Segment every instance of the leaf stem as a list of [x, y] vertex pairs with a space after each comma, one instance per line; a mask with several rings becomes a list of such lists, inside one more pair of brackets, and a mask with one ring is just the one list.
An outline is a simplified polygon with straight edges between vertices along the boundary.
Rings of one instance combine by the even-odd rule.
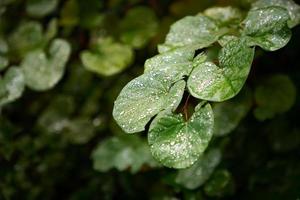
[[183, 107], [183, 111], [185, 118], [186, 122], [188, 119], [188, 103], [190, 96], [190, 94], [189, 94], [186, 99], [185, 103]]

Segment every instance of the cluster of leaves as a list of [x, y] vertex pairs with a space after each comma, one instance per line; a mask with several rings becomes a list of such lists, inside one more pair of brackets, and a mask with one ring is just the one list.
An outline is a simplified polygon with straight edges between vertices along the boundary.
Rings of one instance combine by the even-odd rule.
[[[185, 199], [296, 199], [300, 197], [299, 126], [297, 118], [299, 111], [298, 93], [300, 74], [296, 67], [299, 56], [299, 30], [296, 26], [299, 21], [299, 6], [290, 0], [260, 0], [248, 7], [253, 0], [224, 1], [212, 0], [148, 0], [84, 0], [0, 0], [0, 193], [0, 199]], [[166, 41], [159, 46], [159, 55], [146, 60], [144, 74], [124, 87], [131, 91], [118, 98], [119, 111], [114, 108], [114, 115], [123, 129], [128, 132], [138, 132], [149, 128], [148, 141], [145, 135], [124, 134], [111, 115], [114, 101], [126, 83], [141, 72], [145, 60], [155, 54], [157, 44], [162, 42], [173, 22]], [[249, 73], [255, 45], [272, 51], [285, 45], [289, 39], [293, 40], [287, 46], [279, 51], [268, 54], [256, 48], [257, 55], [245, 87], [232, 90], [222, 73], [245, 80]], [[235, 87], [243, 87], [241, 79], [230, 79]], [[259, 27], [257, 22], [261, 19], [268, 19]], [[295, 34], [292, 38], [290, 29], [295, 27]], [[205, 83], [204, 91], [197, 87]], [[177, 170], [168, 168], [163, 165], [174, 168], [186, 168]], [[250, 59], [246, 67], [245, 59]], [[200, 14], [194, 15], [201, 10], [205, 10]], [[141, 118], [132, 118], [137, 115]]]
[[[217, 131], [223, 122], [219, 118], [218, 113], [214, 119], [213, 109], [208, 102], [222, 102], [232, 98], [240, 92], [249, 74], [254, 55], [255, 45], [267, 51], [275, 51], [285, 46], [291, 38], [291, 28], [300, 23], [300, 18], [299, 14], [300, 6], [291, 1], [272, 1], [260, 0], [254, 3], [245, 18], [239, 9], [231, 7], [220, 7], [210, 8], [194, 16], [187, 16], [172, 25], [164, 43], [158, 46], [159, 55], [146, 60], [144, 74], [134, 79], [125, 86], [115, 102], [113, 115], [120, 127], [127, 133], [133, 133], [143, 131], [151, 119], [156, 116], [149, 126], [148, 140], [153, 156], [165, 166], [176, 168], [185, 168], [194, 164], [207, 147], [213, 135], [215, 122], [217, 129], [216, 134], [223, 135]], [[255, 111], [255, 116], [262, 120], [271, 117], [275, 114], [284, 112], [292, 106], [295, 98], [295, 88], [288, 78], [280, 75], [271, 78], [257, 89], [255, 96], [259, 105]], [[286, 104], [277, 109], [276, 101], [270, 104], [268, 99], [263, 97], [270, 87], [269, 91], [281, 99], [288, 99]], [[187, 111], [190, 95], [196, 99], [203, 100], [195, 107], [194, 114], [190, 117]], [[185, 102], [182, 113], [177, 111], [186, 89], [189, 96]], [[283, 88], [278, 88], [278, 95], [274, 94], [272, 86], [278, 83], [284, 84]], [[225, 113], [238, 117], [242, 116], [250, 109], [246, 108], [238, 111], [244, 113], [236, 116], [233, 110]], [[222, 110], [218, 105], [214, 108], [218, 111]], [[286, 93], [280, 94], [285, 89]], [[229, 119], [233, 123], [237, 121]]]

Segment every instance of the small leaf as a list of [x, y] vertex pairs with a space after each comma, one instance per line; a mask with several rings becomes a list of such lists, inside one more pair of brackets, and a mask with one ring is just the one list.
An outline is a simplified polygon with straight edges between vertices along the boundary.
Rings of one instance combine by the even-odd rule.
[[120, 27], [121, 25], [121, 35], [120, 37], [123, 42], [135, 48], [140, 48], [144, 47], [149, 40], [150, 39], [156, 34], [158, 27], [158, 23], [155, 14], [151, 9], [147, 7], [140, 6], [129, 10], [125, 17], [121, 22]]
[[230, 26], [237, 24], [241, 21], [242, 17], [242, 14], [240, 10], [236, 8], [228, 6], [229, 7], [215, 7], [209, 8], [204, 11], [204, 15], [213, 19], [219, 24], [222, 26], [227, 25], [232, 25]]
[[45, 33], [45, 39], [48, 41], [50, 41], [56, 36], [58, 29], [57, 19], [53, 18], [55, 19], [53, 19], [48, 23], [46, 32]]
[[113, 168], [120, 170], [118, 171], [123, 171], [130, 167], [132, 173], [136, 173], [145, 164], [154, 167], [159, 166], [153, 159], [150, 153], [147, 143], [143, 140], [135, 136], [126, 136], [122, 135], [121, 137], [112, 137], [105, 140], [100, 143], [93, 152], [92, 155], [94, 169], [103, 172], [105, 172]]
[[66, 1], [65, 1], [61, 10], [60, 16], [60, 24], [62, 24], [62, 26], [70, 27], [75, 26], [79, 23], [80, 20], [79, 13], [80, 12], [79, 7], [77, 0], [68, 0]]
[[188, 189], [195, 189], [199, 187], [205, 183], [209, 178], [218, 164], [220, 163], [221, 159], [221, 152], [217, 149], [211, 149], [211, 150], [202, 155], [196, 163], [192, 166], [190, 168], [179, 170], [176, 179], [176, 183], [177, 183], [183, 186]]
[[251, 37], [252, 41], [250, 42], [259, 46], [264, 49], [268, 51], [274, 51], [279, 49], [285, 46], [289, 41], [291, 37], [291, 30], [287, 27], [287, 22], [290, 18], [288, 12], [284, 8], [271, 6], [273, 7], [270, 7], [252, 10], [249, 11], [248, 15], [244, 21], [245, 26], [244, 33], [245, 34]]
[[248, 76], [254, 55], [254, 49], [247, 46], [244, 39], [240, 39], [238, 40], [234, 40], [226, 44], [220, 51], [219, 55], [219, 59], [220, 67], [211, 62], [207, 62], [201, 63], [195, 67], [190, 76], [188, 80], [187, 84], [189, 91], [194, 97], [205, 100], [214, 101], [223, 101], [229, 99], [233, 97], [240, 91], [244, 84]]
[[232, 189], [231, 174], [226, 170], [217, 170], [216, 173], [215, 171], [209, 181], [205, 184], [204, 189], [205, 192], [207, 196], [214, 197], [222, 197], [229, 193], [231, 193]]
[[36, 91], [41, 91], [49, 89], [53, 87], [62, 77], [64, 72], [65, 66], [70, 54], [71, 49], [69, 44], [65, 40], [59, 39], [55, 39], [50, 46], [48, 56], [42, 50], [38, 50], [28, 53], [22, 63], [22, 67], [24, 71], [25, 78], [27, 86]]
[[95, 132], [94, 130], [95, 128], [93, 124], [91, 119], [84, 117], [76, 117], [78, 118], [68, 120], [64, 128], [63, 134], [71, 143], [78, 144], [84, 144], [88, 142], [93, 137]]
[[257, 119], [262, 121], [273, 117], [278, 114], [286, 112], [294, 105], [296, 98], [296, 88], [295, 86], [289, 77], [285, 75], [278, 74], [270, 77], [263, 81], [255, 90], [255, 98], [257, 106], [255, 110], [254, 109], [254, 114]]
[[213, 106], [214, 118], [214, 135], [219, 136], [223, 136], [229, 133], [235, 129], [239, 123], [247, 114], [250, 110], [250, 108], [252, 104], [252, 97], [251, 90], [247, 89], [241, 91], [239, 95], [238, 95], [234, 98], [224, 102], [219, 103], [215, 103]]
[[57, 95], [59, 96], [54, 96], [51, 100], [49, 105], [44, 110], [40, 115], [37, 122], [37, 127], [43, 131], [43, 132], [51, 134], [57, 134], [61, 133], [68, 124], [70, 115], [74, 112], [75, 108], [75, 102], [73, 97], [69, 95]]
[[169, 32], [166, 37], [165, 45], [168, 45], [173, 47], [180, 47], [188, 45], [194, 47], [194, 49], [198, 49], [203, 48], [208, 46], [214, 42], [218, 39], [218, 28], [215, 22], [211, 19], [201, 15], [196, 16], [188, 16], [174, 23], [171, 27]]
[[21, 96], [24, 90], [25, 83], [24, 82], [24, 77], [23, 73], [20, 68], [16, 67], [10, 67], [6, 72], [4, 78], [2, 79], [0, 79], [0, 107], [5, 104], [6, 104], [15, 100]]
[[8, 39], [8, 42], [10, 47], [10, 51], [17, 55], [22, 57], [23, 56], [27, 53], [33, 50], [43, 47], [44, 43], [43, 33], [42, 26], [37, 22], [31, 21], [29, 22], [23, 23], [12, 33]]
[[133, 51], [129, 46], [119, 43], [115, 42], [110, 38], [106, 38], [106, 39], [98, 41], [95, 48], [91, 50], [86, 50], [81, 53], [81, 59], [85, 68], [90, 71], [97, 73], [104, 76], [110, 76], [116, 74], [120, 72], [130, 65], [132, 61], [134, 56]]
[[300, 6], [297, 4], [292, 0], [257, 0], [252, 6], [253, 9], [261, 8], [265, 8], [271, 6], [278, 6], [286, 9], [288, 12], [291, 19], [288, 22], [288, 24], [290, 28], [294, 27], [299, 24], [300, 24]]
[[0, 37], [0, 71], [6, 68], [9, 64], [9, 60], [6, 55], [6, 54], [8, 51], [9, 50], [8, 45], [6, 41]]
[[116, 120], [119, 125], [125, 132], [130, 133], [139, 132], [144, 130], [146, 125], [150, 120], [153, 117], [161, 111], [166, 108], [172, 108], [178, 104], [179, 100], [182, 96], [185, 87], [182, 87], [182, 83], [179, 83], [180, 85], [175, 84], [173, 87], [178, 87], [183, 91], [175, 91], [171, 88], [173, 83], [177, 81], [178, 77], [173, 75], [169, 75], [159, 71], [157, 72], [150, 72], [142, 75], [134, 79], [126, 85], [120, 93], [115, 102], [113, 112], [114, 119]]
[[185, 168], [190, 166], [197, 161], [199, 157], [207, 147], [213, 133], [213, 114], [210, 104], [203, 105], [201, 102], [195, 109], [195, 111], [190, 120], [185, 121], [182, 114], [174, 114], [167, 112], [163, 112], [158, 115], [151, 124], [149, 129], [148, 140], [153, 157], [167, 167], [176, 168]]
[[4, 56], [0, 55], [0, 71], [4, 69], [8, 66], [9, 62], [9, 60]]
[[27, 0], [26, 5], [26, 11], [30, 16], [37, 17], [43, 17], [47, 15], [53, 11], [54, 11], [58, 4], [58, 0]]

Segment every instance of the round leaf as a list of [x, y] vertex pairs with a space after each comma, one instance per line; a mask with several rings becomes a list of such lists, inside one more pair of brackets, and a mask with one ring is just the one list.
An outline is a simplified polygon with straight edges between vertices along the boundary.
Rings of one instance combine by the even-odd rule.
[[179, 103], [182, 96], [184, 89], [184, 85], [181, 83], [176, 84], [172, 87], [179, 87], [179, 91], [172, 90], [171, 85], [175, 82], [177, 77], [160, 72], [149, 72], [138, 77], [134, 79], [126, 85], [120, 93], [114, 104], [113, 114], [114, 118], [123, 130], [128, 133], [131, 133], [143, 131], [145, 126], [150, 120], [154, 116], [161, 111], [166, 108], [174, 108]]
[[44, 40], [43, 36], [42, 25], [36, 22], [32, 21], [30, 22], [22, 23], [10, 36], [8, 40], [9, 45], [10, 47], [10, 51], [19, 56], [23, 56], [27, 53], [35, 49], [41, 48], [43, 45]]
[[26, 9], [27, 13], [32, 16], [37, 17], [41, 17], [45, 16], [50, 13], [55, 9], [58, 4], [58, 0], [27, 0]]
[[85, 68], [90, 71], [97, 73], [104, 76], [110, 76], [120, 72], [130, 65], [134, 57], [133, 50], [128, 46], [120, 43], [114, 42], [111, 38], [107, 38], [109, 39], [99, 40], [95, 49], [83, 51], [81, 54], [81, 59]]
[[53, 87], [62, 77], [64, 72], [65, 66], [70, 54], [71, 49], [69, 44], [65, 41], [61, 39], [55, 39], [52, 43], [49, 49], [48, 57], [43, 51], [39, 50], [34, 51], [27, 54], [25, 58], [22, 62], [22, 67], [24, 71], [25, 78], [27, 86], [34, 90], [41, 91], [49, 89]]
[[121, 39], [124, 43], [129, 45], [135, 48], [140, 48], [144, 46], [156, 33], [158, 28], [158, 25], [156, 17], [154, 12], [149, 8], [140, 6], [141, 7], [136, 7], [130, 10], [129, 11], [121, 22], [120, 27], [121, 25]]
[[215, 103], [213, 106], [214, 118], [214, 135], [219, 136], [223, 136], [229, 133], [234, 130], [242, 119], [246, 116], [249, 111], [252, 104], [252, 95], [250, 90], [248, 89], [247, 89], [242, 91], [239, 95], [234, 98], [224, 102], [219, 103]]
[[211, 175], [218, 164], [220, 163], [221, 159], [221, 154], [220, 150], [216, 149], [212, 149], [207, 152], [203, 154], [195, 164], [189, 168], [180, 170], [179, 169], [175, 182], [183, 186], [188, 189], [195, 189], [199, 187], [207, 181]]
[[196, 47], [195, 49], [199, 48], [203, 48], [208, 46], [217, 40], [218, 36], [218, 28], [215, 22], [211, 19], [205, 16], [199, 15], [197, 16], [188, 16], [176, 22], [171, 26], [170, 31], [167, 35], [166, 38], [165, 44], [174, 47], [179, 47], [188, 45], [192, 45]]
[[285, 46], [289, 41], [291, 37], [291, 32], [287, 25], [287, 22], [290, 18], [288, 12], [284, 8], [272, 6], [272, 7], [263, 8], [254, 10], [250, 10], [247, 17], [244, 21], [245, 26], [244, 33], [251, 37], [253, 45], [257, 45], [264, 49], [268, 51], [274, 51], [279, 49]]
[[207, 62], [201, 63], [193, 70], [189, 78], [187, 83], [189, 91], [194, 97], [205, 100], [214, 101], [223, 101], [229, 99], [233, 97], [240, 91], [244, 84], [248, 76], [254, 55], [254, 49], [247, 46], [244, 39], [229, 41], [221, 50], [219, 54], [219, 61], [220, 67], [211, 62]]
[[277, 74], [270, 77], [263, 81], [255, 90], [255, 98], [257, 106], [254, 112], [255, 117], [259, 120], [263, 120], [268, 119], [273, 117], [277, 114], [283, 113], [287, 111], [292, 107], [295, 102], [296, 98], [296, 88], [295, 86], [288, 76], [284, 75]]
[[300, 22], [300, 6], [297, 4], [292, 0], [257, 0], [252, 6], [253, 9], [269, 7], [270, 6], [277, 6], [285, 8], [288, 12], [291, 19], [288, 22], [289, 27], [293, 27], [299, 24]]
[[167, 167], [176, 168], [185, 168], [190, 166], [195, 163], [207, 147], [213, 132], [213, 113], [210, 105], [199, 104], [195, 109], [195, 111], [191, 118], [187, 121], [183, 118], [182, 114], [174, 114], [167, 112], [160, 113], [151, 124], [149, 129], [148, 140], [152, 154], [157, 160]]

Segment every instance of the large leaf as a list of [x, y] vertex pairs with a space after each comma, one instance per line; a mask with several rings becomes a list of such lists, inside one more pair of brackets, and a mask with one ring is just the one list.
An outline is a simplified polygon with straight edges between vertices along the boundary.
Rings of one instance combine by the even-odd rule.
[[213, 113], [210, 105], [201, 103], [195, 108], [195, 111], [191, 118], [186, 122], [182, 114], [174, 114], [170, 112], [163, 112], [159, 114], [151, 124], [149, 129], [148, 140], [150, 147], [153, 156], [165, 166], [173, 168], [185, 168], [190, 166], [197, 161], [199, 157], [207, 147], [213, 133]]
[[[218, 28], [215, 22], [211, 19], [207, 17], [202, 15], [197, 16], [188, 16], [176, 22], [171, 26], [170, 31], [166, 36], [165, 45], [169, 46], [169, 50], [170, 49], [176, 47], [180, 47], [188, 45], [196, 49], [201, 48], [207, 47], [218, 39]], [[168, 50], [168, 48], [160, 51], [164, 51]]]
[[224, 102], [216, 103], [213, 105], [214, 119], [214, 135], [219, 136], [223, 136], [229, 133], [235, 129], [239, 123], [247, 114], [250, 110], [252, 103], [252, 96], [251, 91], [250, 89], [246, 89], [241, 91], [239, 95], [238, 95], [234, 98]]
[[212, 101], [223, 101], [229, 99], [233, 97], [240, 91], [244, 84], [248, 76], [254, 55], [254, 48], [249, 48], [246, 44], [246, 42], [243, 38], [238, 40], [233, 40], [227, 43], [221, 50], [219, 54], [219, 60], [220, 68], [215, 64], [211, 62], [203, 62], [196, 66], [192, 72], [189, 78], [187, 83], [189, 91], [194, 97], [201, 99]]
[[132, 61], [134, 56], [133, 51], [129, 46], [114, 41], [110, 38], [106, 38], [108, 39], [99, 40], [97, 43], [95, 48], [91, 50], [86, 50], [81, 53], [81, 59], [86, 69], [93, 72], [106, 76], [110, 76], [120, 72], [130, 65]]
[[21, 96], [24, 90], [25, 83], [24, 82], [24, 77], [23, 73], [21, 69], [17, 67], [10, 67], [6, 72], [4, 78], [2, 79], [0, 79], [0, 107], [3, 105], [13, 101]]
[[121, 39], [124, 43], [129, 45], [135, 48], [140, 48], [144, 46], [156, 33], [158, 28], [158, 25], [156, 17], [154, 12], [149, 8], [140, 6], [141, 7], [136, 7], [130, 10], [129, 11], [121, 22], [120, 27], [121, 25]]
[[255, 92], [255, 98], [257, 106], [254, 112], [255, 117], [259, 120], [263, 120], [268, 119], [273, 117], [277, 114], [283, 113], [287, 111], [292, 107], [295, 102], [296, 98], [296, 88], [295, 86], [288, 76], [279, 74], [272, 76], [261, 82], [262, 83], [256, 87]]
[[25, 58], [22, 62], [22, 66], [24, 73], [27, 86], [34, 90], [41, 91], [49, 89], [53, 87], [62, 77], [64, 72], [65, 66], [70, 54], [71, 49], [69, 44], [65, 40], [59, 39], [55, 39], [50, 46], [48, 54], [47, 54], [41, 50], [38, 50], [28, 53]]
[[255, 45], [257, 45], [266, 50], [270, 51], [274, 51], [279, 49], [283, 47], [287, 44], [291, 37], [291, 30], [287, 27], [287, 22], [290, 18], [288, 12], [284, 8], [272, 6], [273, 7], [269, 7], [252, 10], [249, 11], [248, 15], [244, 21], [245, 26], [244, 30], [244, 34], [250, 36], [252, 40], [251, 42]]
[[166, 108], [172, 108], [176, 106], [180, 100], [183, 94], [185, 84], [179, 82], [173, 86], [174, 87], [179, 87], [177, 92], [172, 89], [172, 84], [176, 81], [178, 77], [166, 74], [158, 71], [159, 72], [150, 72], [142, 75], [136, 78], [127, 84], [120, 93], [114, 104], [113, 115], [115, 119], [120, 126], [124, 131], [128, 133], [132, 133], [136, 132], [143, 131], [145, 126], [153, 116], [154, 116], [162, 110]]
[[289, 27], [293, 27], [299, 24], [300, 22], [300, 6], [297, 4], [292, 0], [257, 0], [252, 6], [253, 9], [259, 8], [263, 8], [271, 6], [277, 6], [285, 8], [288, 12], [290, 16], [291, 19], [288, 22]]
[[45, 16], [50, 13], [55, 9], [58, 4], [58, 0], [27, 0], [26, 9], [27, 13], [32, 16], [37, 17], [41, 17]]
[[192, 166], [190, 168], [179, 170], [176, 179], [176, 183], [177, 183], [189, 189], [195, 189], [200, 186], [206, 182], [213, 172], [215, 168], [219, 163], [221, 160], [221, 154], [220, 150], [216, 149], [211, 149], [211, 150], [202, 155], [196, 163]]

